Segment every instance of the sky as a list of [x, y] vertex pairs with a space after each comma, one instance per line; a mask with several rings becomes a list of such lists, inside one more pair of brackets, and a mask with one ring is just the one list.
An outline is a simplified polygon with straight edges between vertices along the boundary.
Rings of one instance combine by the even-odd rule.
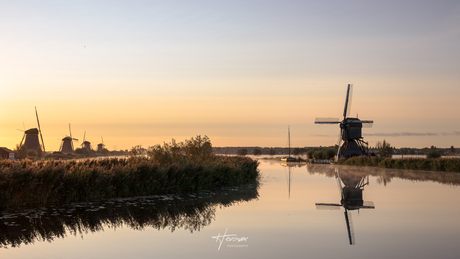
[[73, 137], [80, 140], [73, 145], [81, 145], [84, 137], [94, 145], [103, 140], [109, 150], [128, 149], [136, 145], [147, 147], [172, 140], [183, 141], [197, 135], [208, 136], [214, 146], [286, 146], [288, 126], [291, 132], [291, 146], [330, 146], [338, 143], [339, 125], [314, 125], [315, 117], [342, 117], [347, 85], [354, 84], [351, 115], [374, 122], [373, 127], [363, 129], [364, 140], [371, 146], [384, 139], [396, 147], [460, 147], [460, 1], [338, 1], [136, 1], [48, 1], [0, 0], [0, 145], [13, 149], [23, 138], [21, 130], [38, 127], [34, 111], [37, 106], [41, 129], [47, 151], [58, 150], [63, 137], [69, 134], [69, 122]]

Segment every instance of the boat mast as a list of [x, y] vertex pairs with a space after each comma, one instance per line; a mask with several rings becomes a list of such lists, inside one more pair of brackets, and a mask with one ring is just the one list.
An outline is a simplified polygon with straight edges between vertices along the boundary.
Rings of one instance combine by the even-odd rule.
[[290, 129], [288, 124], [288, 150], [289, 154], [288, 157], [290, 157]]

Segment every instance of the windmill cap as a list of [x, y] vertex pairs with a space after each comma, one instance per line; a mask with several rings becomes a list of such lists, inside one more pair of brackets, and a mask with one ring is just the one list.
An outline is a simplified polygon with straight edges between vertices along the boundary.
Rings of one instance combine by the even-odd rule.
[[37, 128], [32, 128], [26, 131], [25, 130], [25, 134], [39, 134], [39, 132]]

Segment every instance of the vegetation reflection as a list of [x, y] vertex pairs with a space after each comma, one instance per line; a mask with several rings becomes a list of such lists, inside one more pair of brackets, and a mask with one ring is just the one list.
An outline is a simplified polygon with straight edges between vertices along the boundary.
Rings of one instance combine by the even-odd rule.
[[259, 198], [258, 188], [260, 183], [256, 182], [251, 184], [214, 191], [202, 192], [195, 194], [152, 196], [109, 200], [89, 203], [44, 207], [38, 209], [20, 210], [9, 212], [0, 212], [0, 247], [4, 248], [13, 247], [18, 247], [22, 244], [31, 244], [38, 240], [50, 242], [57, 238], [63, 238], [69, 235], [82, 235], [92, 232], [103, 231], [105, 227], [115, 229], [125, 226], [137, 230], [142, 230], [146, 228], [152, 228], [160, 230], [168, 229], [172, 232], [178, 229], [185, 229], [191, 232], [198, 231], [207, 226], [215, 219], [217, 207], [227, 207]]

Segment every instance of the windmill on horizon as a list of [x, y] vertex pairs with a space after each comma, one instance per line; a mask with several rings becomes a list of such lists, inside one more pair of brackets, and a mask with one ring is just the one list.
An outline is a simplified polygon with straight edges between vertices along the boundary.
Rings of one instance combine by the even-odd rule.
[[[24, 134], [22, 139], [19, 145], [20, 148], [24, 148], [27, 150], [34, 150], [37, 152], [38, 156], [41, 156], [43, 152], [46, 152], [44, 143], [42, 133], [40, 126], [38, 115], [37, 108], [35, 107], [36, 116], [38, 128], [32, 128], [24, 131]], [[39, 136], [40, 134], [40, 138], [39, 140]], [[40, 142], [41, 139], [41, 144]]]
[[340, 136], [336, 158], [336, 162], [340, 158], [347, 158], [351, 157], [356, 156], [368, 155], [368, 143], [363, 140], [362, 133], [362, 127], [372, 127], [374, 121], [370, 120], [361, 120], [357, 118], [348, 117], [351, 109], [352, 84], [348, 84], [347, 90], [344, 110], [343, 115], [343, 120], [341, 121], [337, 118], [316, 118], [315, 124], [339, 124], [340, 128]]
[[59, 151], [63, 153], [73, 153], [74, 151], [73, 140], [78, 141], [78, 139], [72, 138], [71, 127], [71, 126], [69, 122], [69, 128], [70, 136], [67, 136], [62, 139], [62, 141], [61, 146]]
[[101, 140], [102, 142], [97, 145], [98, 149], [97, 147], [97, 152], [102, 152], [102, 149], [103, 151], [105, 144], [104, 146], [103, 138], [101, 135]]

